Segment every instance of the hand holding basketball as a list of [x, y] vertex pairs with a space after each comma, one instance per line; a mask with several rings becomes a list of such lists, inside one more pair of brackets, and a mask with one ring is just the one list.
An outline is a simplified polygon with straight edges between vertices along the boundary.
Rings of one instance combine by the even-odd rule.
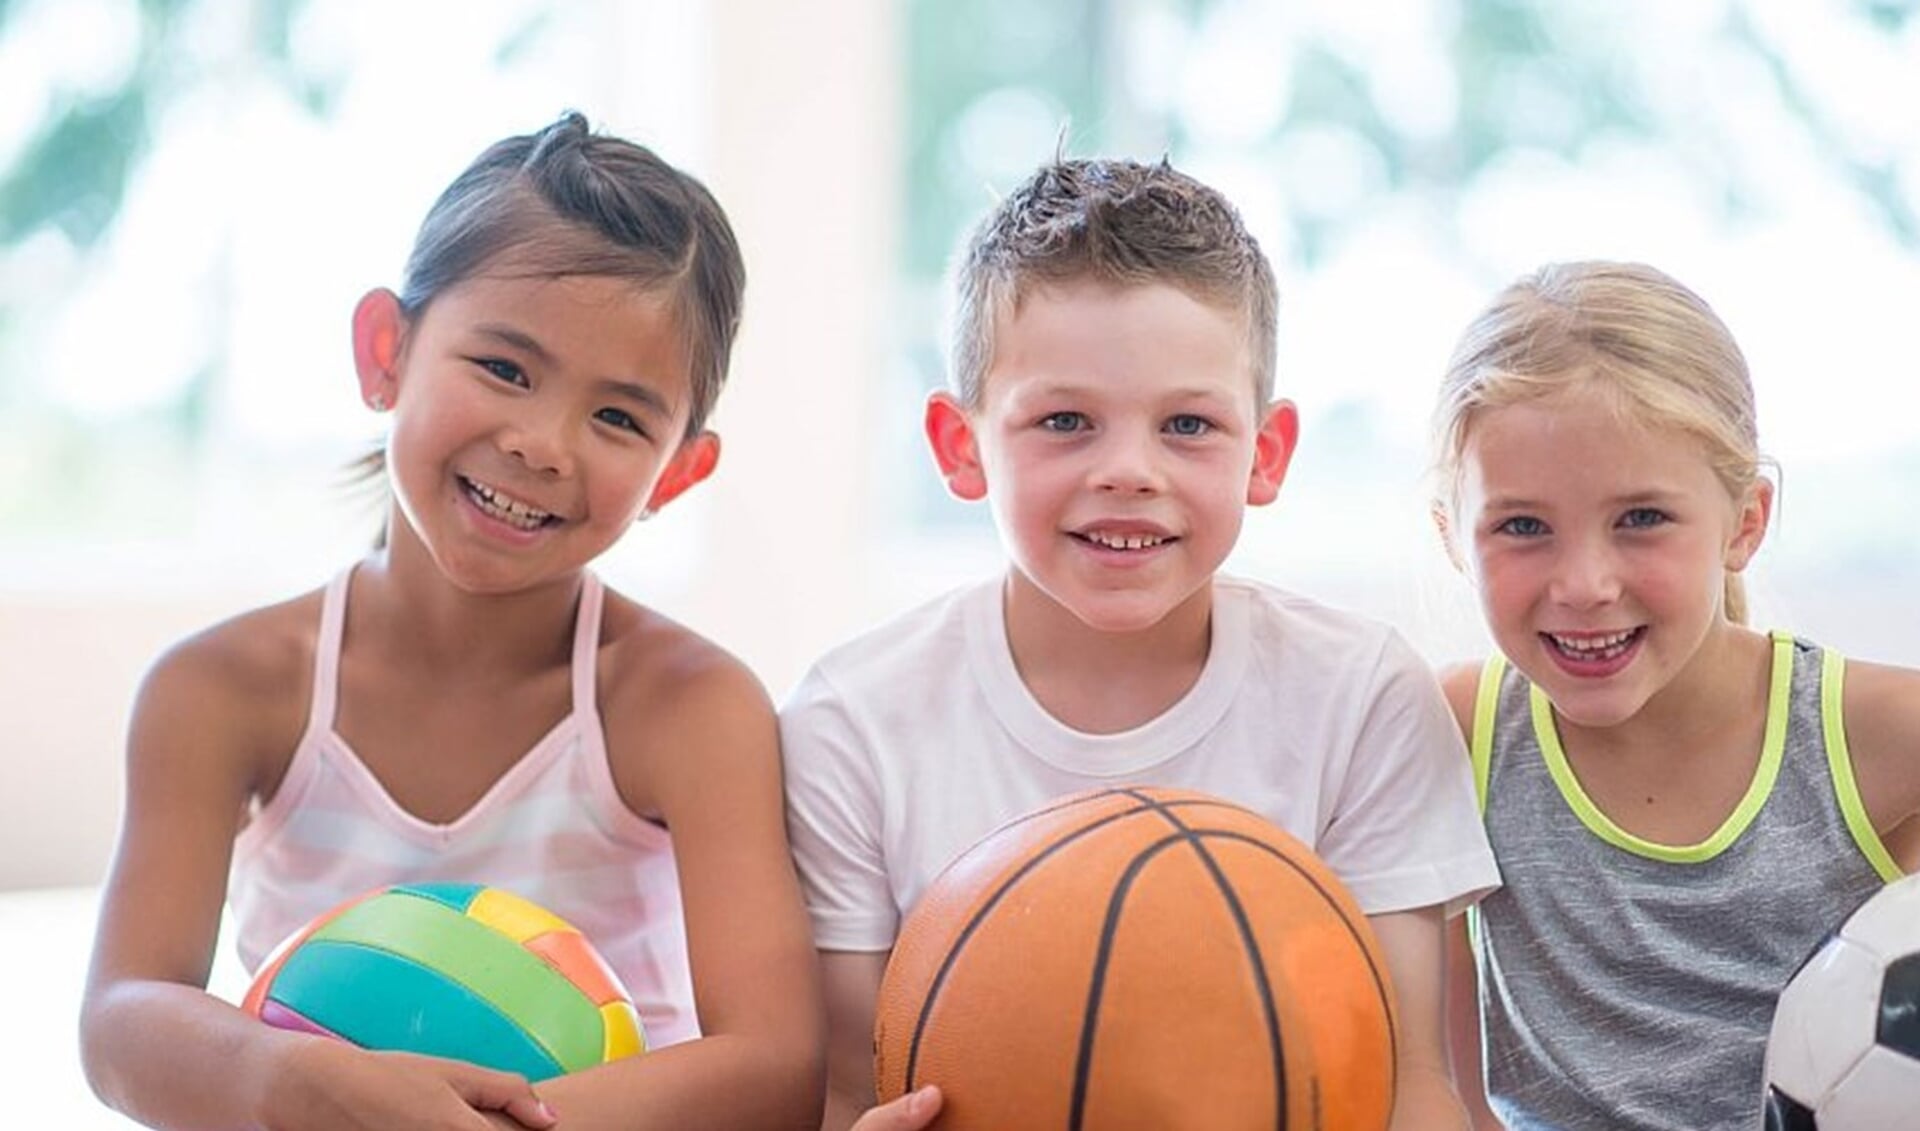
[[942, 1098], [937, 1087], [927, 1086], [870, 1109], [855, 1122], [849, 1131], [919, 1131], [928, 1126], [941, 1110]]

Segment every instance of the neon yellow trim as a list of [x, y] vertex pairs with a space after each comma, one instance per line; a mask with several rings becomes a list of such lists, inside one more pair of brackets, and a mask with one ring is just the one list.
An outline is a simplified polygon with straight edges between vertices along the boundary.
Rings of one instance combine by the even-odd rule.
[[1821, 703], [1822, 724], [1829, 765], [1838, 804], [1856, 845], [1883, 880], [1890, 883], [1903, 877], [1902, 870], [1885, 847], [1869, 818], [1859, 792], [1845, 733], [1843, 706], [1845, 658], [1830, 649], [1823, 651]]
[[1483, 669], [1477, 690], [1470, 749], [1477, 798], [1481, 812], [1486, 810], [1494, 727], [1499, 691], [1505, 666], [1505, 658], [1497, 653], [1488, 657]]
[[1602, 840], [1642, 857], [1674, 863], [1697, 863], [1711, 859], [1727, 848], [1753, 821], [1776, 781], [1784, 748], [1792, 669], [1792, 637], [1783, 633], [1773, 633], [1773, 652], [1767, 714], [1759, 765], [1745, 795], [1723, 824], [1706, 839], [1694, 845], [1670, 846], [1642, 839], [1622, 829], [1592, 802], [1575, 776], [1559, 740], [1550, 702], [1538, 686], [1532, 687], [1531, 707], [1536, 736], [1551, 774], [1568, 804], [1585, 826]]

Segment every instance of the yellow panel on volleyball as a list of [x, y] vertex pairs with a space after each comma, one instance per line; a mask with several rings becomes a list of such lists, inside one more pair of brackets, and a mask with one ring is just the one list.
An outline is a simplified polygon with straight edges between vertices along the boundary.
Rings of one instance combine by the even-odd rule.
[[555, 914], [525, 899], [498, 888], [489, 887], [482, 890], [473, 898], [466, 911], [467, 916], [489, 926], [521, 944], [534, 937], [556, 931], [578, 933], [576, 928]]
[[602, 1061], [609, 1062], [646, 1051], [646, 1043], [633, 1005], [625, 1000], [615, 1000], [601, 1006], [605, 1043]]

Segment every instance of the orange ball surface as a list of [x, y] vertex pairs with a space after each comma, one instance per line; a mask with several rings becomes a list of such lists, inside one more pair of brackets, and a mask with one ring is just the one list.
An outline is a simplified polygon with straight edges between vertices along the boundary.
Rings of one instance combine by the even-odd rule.
[[1386, 969], [1364, 915], [1329, 869], [1305, 845], [1249, 810], [1203, 794], [1156, 788], [1115, 788], [1066, 797], [997, 829], [947, 867], [906, 919], [885, 973], [876, 1022], [876, 1084], [882, 1102], [932, 1082], [946, 1097], [937, 1127], [950, 1131], [1056, 1128], [1083, 1131], [1233, 1131], [1240, 1128], [1381, 1131], [1389, 1121], [1394, 1087], [1393, 1005]]

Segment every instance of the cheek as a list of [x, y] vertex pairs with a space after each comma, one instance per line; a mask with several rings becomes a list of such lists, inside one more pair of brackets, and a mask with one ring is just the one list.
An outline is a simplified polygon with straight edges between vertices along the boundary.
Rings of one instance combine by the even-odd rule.
[[1478, 594], [1483, 608], [1491, 620], [1497, 620], [1522, 613], [1533, 604], [1543, 586], [1535, 567], [1514, 555], [1477, 551], [1465, 561], [1468, 575]]
[[1655, 552], [1650, 552], [1635, 559], [1632, 583], [1643, 601], [1669, 604], [1676, 601], [1696, 599], [1700, 594], [1717, 594], [1724, 585], [1724, 570], [1719, 547], [1708, 538], [1690, 538], [1684, 541], [1677, 540]]
[[590, 494], [597, 508], [603, 512], [628, 511], [637, 513], [651, 495], [664, 463], [645, 456], [620, 453], [601, 460], [590, 480]]

